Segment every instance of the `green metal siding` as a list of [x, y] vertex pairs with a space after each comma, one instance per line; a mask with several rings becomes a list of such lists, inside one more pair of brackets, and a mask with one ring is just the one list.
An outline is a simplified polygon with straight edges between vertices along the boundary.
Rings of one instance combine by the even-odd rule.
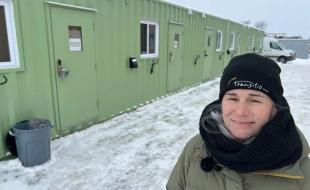
[[[186, 29], [185, 31], [186, 35], [185, 37], [186, 41], [185, 58], [185, 62], [183, 71], [184, 79], [184, 86], [189, 86], [197, 83], [201, 81], [201, 77], [202, 73], [201, 74], [202, 61], [201, 63], [202, 57], [202, 34], [203, 28], [201, 20], [201, 14], [199, 13], [193, 12], [192, 15], [187, 15]], [[199, 57], [195, 64], [196, 56], [200, 56]]]
[[207, 27], [214, 28], [217, 33], [217, 31], [221, 31], [223, 32], [223, 36], [222, 47], [221, 51], [216, 51], [215, 54], [213, 61], [214, 59], [213, 75], [216, 76], [220, 74], [221, 73], [225, 63], [226, 50], [225, 52], [226, 46], [226, 42], [225, 38], [227, 35], [227, 21], [223, 19], [214, 16], [208, 15], [207, 14], [208, 19], [206, 19], [205, 23], [205, 27]]
[[[190, 86], [203, 81], [202, 70], [203, 66], [204, 36], [206, 27], [212, 28], [223, 31], [223, 50], [215, 53], [212, 65], [212, 78], [219, 75], [229, 60], [231, 55], [226, 54], [229, 44], [229, 35], [232, 30], [241, 33], [240, 53], [248, 52], [247, 45], [247, 36], [252, 33], [256, 36], [262, 36], [263, 32], [220, 18], [194, 11], [190, 15], [187, 10], [189, 9], [154, 0], [53, 0], [55, 2], [97, 9], [97, 12], [93, 12], [95, 33], [95, 57], [97, 68], [97, 82], [99, 109], [99, 116], [92, 121], [78, 124], [75, 128], [62, 130], [60, 126], [57, 98], [55, 58], [54, 57], [50, 7], [55, 6], [47, 3], [43, 0], [30, 1], [18, 0], [13, 0], [15, 21], [18, 40], [20, 60], [22, 64], [20, 71], [0, 71], [0, 76], [5, 75], [9, 80], [7, 84], [0, 86], [0, 157], [5, 156], [6, 150], [4, 140], [9, 128], [17, 122], [35, 117], [47, 118], [55, 124], [52, 133], [53, 137], [60, 136], [87, 127], [92, 124], [106, 119], [123, 111], [127, 111], [145, 102], [167, 94], [168, 32], [169, 23], [178, 23], [184, 25], [184, 58], [182, 77], [182, 87]], [[141, 19], [149, 19], [159, 23], [159, 56], [155, 59], [160, 62], [154, 67], [154, 74], [150, 73], [153, 58], [140, 58], [140, 23]], [[128, 65], [128, 57], [136, 57], [138, 61], [138, 69], [130, 69]], [[196, 55], [201, 56], [194, 65]]]

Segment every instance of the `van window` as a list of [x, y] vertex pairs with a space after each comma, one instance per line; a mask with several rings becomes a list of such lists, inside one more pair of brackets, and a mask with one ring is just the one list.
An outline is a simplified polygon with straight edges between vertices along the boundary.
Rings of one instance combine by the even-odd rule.
[[270, 48], [272, 49], [283, 50], [280, 45], [276, 42], [270, 42]]
[[282, 48], [282, 50], [283, 50], [287, 49], [283, 43], [279, 42], [278, 45], [279, 43], [280, 48]]
[[1, 40], [0, 47], [0, 70], [3, 69], [10, 69], [19, 68], [19, 64], [17, 48], [15, 29], [14, 21], [13, 8], [12, 0], [0, 0], [0, 42]]

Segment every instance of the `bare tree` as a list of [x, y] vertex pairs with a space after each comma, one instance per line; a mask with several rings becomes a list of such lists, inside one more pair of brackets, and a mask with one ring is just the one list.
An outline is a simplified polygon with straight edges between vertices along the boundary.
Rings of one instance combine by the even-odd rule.
[[255, 23], [255, 27], [263, 30], [266, 29], [267, 25], [268, 24], [264, 21], [258, 21]]

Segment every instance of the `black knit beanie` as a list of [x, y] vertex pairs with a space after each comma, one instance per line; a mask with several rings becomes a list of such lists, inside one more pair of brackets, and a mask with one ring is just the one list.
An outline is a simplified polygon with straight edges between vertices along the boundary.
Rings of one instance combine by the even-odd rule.
[[281, 105], [283, 100], [283, 88], [281, 84], [280, 74], [281, 70], [277, 63], [270, 59], [253, 53], [242, 54], [231, 59], [229, 63], [224, 70], [223, 75], [220, 82], [220, 88], [219, 99], [221, 102], [225, 93], [230, 90], [235, 89], [250, 89], [259, 91], [264, 93], [270, 97], [275, 103]]

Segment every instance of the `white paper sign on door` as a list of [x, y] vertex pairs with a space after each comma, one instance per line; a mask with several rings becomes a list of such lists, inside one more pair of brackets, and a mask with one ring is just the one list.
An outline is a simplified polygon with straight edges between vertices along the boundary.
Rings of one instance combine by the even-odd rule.
[[80, 38], [70, 38], [69, 41], [69, 47], [70, 51], [74, 52], [81, 51], [82, 51], [82, 47], [81, 40]]

